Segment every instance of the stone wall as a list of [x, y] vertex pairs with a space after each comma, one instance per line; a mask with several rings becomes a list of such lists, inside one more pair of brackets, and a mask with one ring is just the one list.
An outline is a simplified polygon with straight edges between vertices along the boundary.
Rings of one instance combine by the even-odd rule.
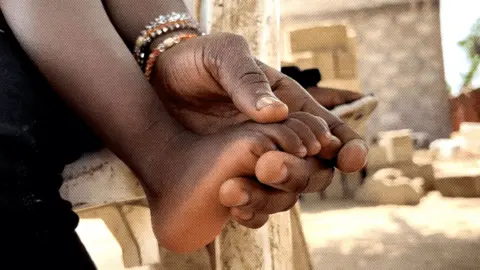
[[363, 92], [373, 92], [378, 96], [380, 103], [376, 112], [367, 125], [367, 136], [372, 137], [380, 131], [409, 128], [416, 132], [426, 132], [434, 139], [449, 136], [451, 130], [449, 102], [449, 95], [445, 84], [441, 44], [439, 10], [438, 1], [426, 7], [417, 6], [414, 10], [410, 4], [389, 5], [380, 7], [312, 16], [282, 18], [283, 29], [288, 30], [317, 24], [327, 21], [331, 23], [346, 23], [356, 32], [358, 46], [358, 69]]

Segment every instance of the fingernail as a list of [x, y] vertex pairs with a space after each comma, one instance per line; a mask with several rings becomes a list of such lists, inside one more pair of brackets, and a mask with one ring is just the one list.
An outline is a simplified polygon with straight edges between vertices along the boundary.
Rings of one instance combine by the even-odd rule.
[[360, 139], [354, 139], [356, 140], [352, 140], [350, 143], [358, 145], [364, 153], [366, 155], [367, 155], [369, 150], [368, 147], [364, 141]]
[[298, 157], [304, 157], [306, 156], [308, 151], [306, 147], [305, 146], [301, 146], [301, 147], [298, 153], [296, 153], [300, 156]]
[[321, 149], [321, 143], [318, 141], [314, 141], [314, 143], [313, 143], [315, 148], [320, 149]]
[[332, 134], [330, 133], [329, 132], [329, 137], [328, 137], [330, 141], [330, 142], [334, 143], [336, 142], [340, 142], [340, 139]]
[[271, 184], [280, 184], [286, 181], [286, 179], [288, 175], [288, 170], [284, 163], [281, 167], [280, 170], [280, 175], [278, 179], [273, 179], [275, 180], [271, 181]]
[[262, 108], [270, 106], [276, 104], [281, 104], [281, 102], [278, 98], [271, 96], [266, 96], [261, 98], [257, 101], [256, 106], [257, 110], [261, 110]]
[[245, 205], [249, 202], [250, 198], [249, 194], [246, 192], [242, 192], [242, 193], [238, 202], [236, 206], [241, 206]]
[[335, 141], [336, 140], [335, 136], [332, 135], [332, 133], [328, 132], [321, 134], [319, 138], [319, 140], [321, 140], [325, 145], [323, 146], [326, 146]]

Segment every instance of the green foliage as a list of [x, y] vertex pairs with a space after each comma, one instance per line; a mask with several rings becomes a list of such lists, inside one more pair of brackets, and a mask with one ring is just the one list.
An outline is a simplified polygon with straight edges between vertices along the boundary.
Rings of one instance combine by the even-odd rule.
[[469, 36], [458, 44], [465, 49], [470, 60], [471, 64], [469, 71], [463, 75], [464, 79], [463, 85], [464, 89], [470, 88], [473, 79], [480, 66], [480, 17], [474, 24], [471, 29]]

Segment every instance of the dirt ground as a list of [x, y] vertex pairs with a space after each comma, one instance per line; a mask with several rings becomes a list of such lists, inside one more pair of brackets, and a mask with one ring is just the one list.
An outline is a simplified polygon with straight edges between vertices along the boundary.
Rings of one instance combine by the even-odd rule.
[[418, 206], [372, 206], [361, 204], [351, 200], [331, 200], [321, 201], [315, 196], [306, 197], [302, 204], [302, 219], [305, 235], [310, 248], [315, 269], [341, 269], [345, 270], [356, 269], [390, 269], [394, 270], [407, 269], [480, 269], [480, 199], [444, 198], [439, 193], [433, 192], [426, 196]]
[[[418, 206], [370, 206], [350, 200], [330, 200], [320, 201], [316, 195], [308, 195], [302, 203], [302, 219], [306, 239], [310, 247], [314, 269], [342, 270], [375, 269], [407, 270], [414, 269], [443, 269], [447, 270], [480, 269], [480, 199], [445, 198], [434, 192], [426, 196]], [[82, 220], [78, 231], [96, 263], [99, 269], [123, 269], [120, 247], [100, 220]], [[146, 267], [137, 269], [150, 269]]]

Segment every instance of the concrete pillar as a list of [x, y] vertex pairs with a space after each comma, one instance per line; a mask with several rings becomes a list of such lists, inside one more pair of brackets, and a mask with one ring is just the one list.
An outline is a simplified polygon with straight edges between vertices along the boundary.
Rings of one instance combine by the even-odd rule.
[[[231, 221], [216, 241], [215, 245], [216, 255], [216, 269], [295, 269], [293, 257], [292, 226], [291, 217], [298, 219], [298, 215], [291, 215], [289, 211], [271, 216], [267, 224], [258, 230], [247, 229]], [[280, 69], [279, 38], [279, 0], [204, 0], [202, 6], [202, 23], [208, 32], [229, 32], [242, 35], [249, 41], [252, 52], [257, 58], [267, 64], [276, 68]], [[295, 245], [297, 251], [309, 260], [308, 251], [305, 245]], [[300, 220], [295, 220], [295, 232], [301, 231]], [[295, 235], [303, 237], [300, 232]], [[303, 240], [298, 243], [304, 243], [304, 238]]]

